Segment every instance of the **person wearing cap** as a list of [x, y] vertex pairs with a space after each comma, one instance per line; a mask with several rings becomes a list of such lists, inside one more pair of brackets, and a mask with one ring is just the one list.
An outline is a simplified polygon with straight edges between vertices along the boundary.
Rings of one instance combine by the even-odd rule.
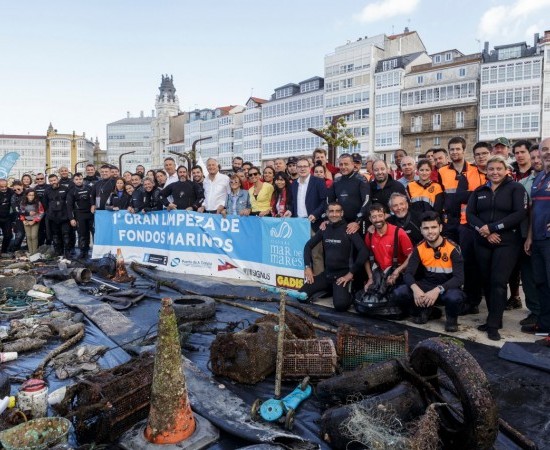
[[358, 153], [352, 153], [351, 155], [354, 167], [353, 171], [358, 174], [362, 166], [362, 156]]
[[328, 202], [339, 202], [344, 210], [344, 218], [348, 224], [347, 229], [347, 233], [354, 233], [359, 230], [361, 223], [367, 218], [370, 196], [370, 186], [362, 176], [357, 176], [354, 170], [354, 165], [352, 155], [345, 153], [340, 156], [339, 161], [339, 165], [341, 176], [335, 180], [328, 192]]
[[510, 150], [509, 152], [510, 145], [510, 141], [505, 137], [499, 137], [493, 141], [492, 155], [499, 155], [503, 156], [508, 164], [510, 165], [513, 161], [510, 156]]
[[287, 172], [290, 178], [291, 183], [295, 180], [297, 180], [299, 175], [298, 174], [297, 165], [298, 159], [292, 156], [288, 158], [287, 163]]

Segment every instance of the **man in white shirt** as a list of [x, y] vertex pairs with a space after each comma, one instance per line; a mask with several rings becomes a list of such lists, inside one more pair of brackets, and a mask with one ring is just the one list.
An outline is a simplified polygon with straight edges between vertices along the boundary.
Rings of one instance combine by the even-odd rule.
[[171, 184], [176, 182], [180, 180], [177, 173], [175, 160], [171, 157], [168, 157], [164, 159], [164, 169], [167, 173], [168, 177], [163, 187], [164, 188]]
[[224, 208], [225, 203], [230, 190], [229, 177], [226, 175], [219, 172], [219, 166], [217, 160], [213, 158], [209, 158], [206, 163], [208, 174], [204, 179], [203, 183], [205, 199], [202, 207], [198, 209], [199, 212], [214, 213], [220, 213]]

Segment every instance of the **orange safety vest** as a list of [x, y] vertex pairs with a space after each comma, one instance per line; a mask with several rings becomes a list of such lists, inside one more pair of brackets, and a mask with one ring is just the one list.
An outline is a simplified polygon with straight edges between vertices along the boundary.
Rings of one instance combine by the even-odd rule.
[[456, 249], [457, 245], [450, 240], [445, 238], [440, 246], [434, 249], [435, 248], [430, 247], [428, 243], [424, 241], [417, 245], [417, 249], [421, 263], [428, 272], [451, 275], [453, 271], [451, 256], [452, 251]]
[[[485, 175], [478, 171], [474, 165], [465, 162], [461, 174], [456, 171], [452, 165], [452, 163], [439, 169], [439, 176], [446, 196], [453, 195], [466, 191], [471, 192], [481, 185], [485, 183]], [[467, 224], [466, 213], [466, 209], [467, 203], [460, 203], [460, 224]], [[447, 215], [453, 211], [446, 211]], [[447, 200], [444, 204], [448, 205]]]
[[408, 194], [410, 198], [411, 203], [420, 202], [425, 202], [429, 204], [433, 208], [435, 203], [436, 197], [439, 194], [443, 192], [443, 188], [439, 183], [431, 181], [424, 185], [417, 181], [413, 181], [408, 184], [407, 189]]

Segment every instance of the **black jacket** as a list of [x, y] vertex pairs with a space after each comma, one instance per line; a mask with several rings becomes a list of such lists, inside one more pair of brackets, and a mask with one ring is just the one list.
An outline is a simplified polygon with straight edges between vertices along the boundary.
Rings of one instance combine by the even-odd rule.
[[327, 202], [337, 202], [342, 205], [344, 212], [344, 218], [347, 222], [360, 221], [368, 217], [368, 210], [371, 190], [369, 185], [363, 177], [357, 175], [354, 171], [351, 174], [342, 176], [336, 179], [328, 191]]
[[394, 215], [392, 215], [388, 218], [387, 222], [391, 224], [395, 225], [403, 229], [407, 234], [410, 239], [415, 246], [424, 239], [422, 235], [420, 230], [421, 226], [421, 214], [416, 211], [412, 210], [409, 205], [409, 211], [407, 215], [403, 219], [398, 218]]
[[11, 218], [11, 199], [14, 193], [11, 188], [7, 188], [6, 192], [0, 192], [0, 220], [5, 220]]
[[79, 214], [81, 215], [86, 214], [91, 214], [91, 207], [93, 204], [91, 193], [92, 190], [91, 187], [83, 185], [79, 187], [78, 188], [75, 184], [69, 191], [67, 195], [67, 207], [69, 220], [77, 219], [76, 215]]
[[44, 202], [46, 210], [46, 217], [50, 220], [59, 223], [69, 220], [67, 205], [67, 197], [69, 189], [60, 185], [56, 188], [50, 187], [51, 188], [45, 191]]
[[131, 198], [126, 192], [122, 192], [122, 194], [120, 197], [117, 192], [113, 192], [109, 197], [106, 203], [105, 210], [111, 210], [111, 212], [114, 208], [118, 208], [120, 210], [126, 210], [129, 206]]
[[172, 195], [173, 202], [177, 207], [178, 210], [184, 210], [191, 207], [196, 210], [200, 207], [204, 199], [204, 190], [201, 184], [188, 180], [184, 181], [178, 181], [170, 184], [161, 191], [163, 205], [168, 206], [170, 202], [167, 198]]
[[83, 182], [84, 180], [84, 185], [89, 187], [91, 188], [99, 181], [99, 177], [95, 176], [88, 176], [84, 177]]
[[[355, 274], [363, 270], [365, 262], [369, 259], [369, 251], [359, 233], [346, 234], [347, 222], [343, 220], [334, 224], [328, 223], [325, 230], [320, 230], [305, 244], [304, 251], [304, 261], [306, 265], [312, 265], [312, 250], [319, 242], [323, 241], [325, 268], [325, 275], [328, 277], [338, 277], [344, 275], [349, 272]], [[357, 257], [353, 260], [353, 247], [356, 251]]]
[[154, 188], [152, 191], [148, 192], [144, 189], [142, 191], [142, 195], [140, 199], [140, 202], [138, 206], [138, 210], [140, 211], [144, 210], [146, 212], [159, 210], [163, 210], [163, 205], [161, 196], [161, 192], [159, 188]]
[[[520, 237], [520, 224], [527, 214], [528, 202], [528, 197], [525, 189], [521, 184], [514, 181], [509, 177], [506, 177], [499, 187], [493, 192], [489, 183], [478, 187], [470, 196], [467, 207], [467, 219], [469, 224], [477, 230], [483, 226], [488, 225], [490, 232], [495, 232], [499, 234], [501, 238], [501, 245], [516, 242]], [[492, 245], [484, 238], [477, 234], [478, 242], [488, 246]]]
[[112, 178], [107, 179], [102, 179], [98, 181], [93, 185], [92, 190], [92, 197], [94, 204], [98, 210], [104, 210], [107, 201], [110, 195], [114, 189], [116, 180]]
[[385, 207], [386, 212], [390, 212], [389, 205], [389, 200], [392, 193], [397, 192], [407, 195], [405, 187], [403, 184], [395, 180], [388, 174], [388, 179], [386, 183], [383, 188], [379, 188], [378, 184], [375, 180], [370, 182], [371, 200], [371, 204], [378, 203]]

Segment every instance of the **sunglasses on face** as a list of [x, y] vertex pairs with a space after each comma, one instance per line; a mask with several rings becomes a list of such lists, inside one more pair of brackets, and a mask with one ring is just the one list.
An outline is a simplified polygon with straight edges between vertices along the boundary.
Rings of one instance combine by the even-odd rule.
[[249, 173], [248, 176], [250, 178], [254, 176], [258, 176], [260, 174], [257, 172], [253, 173]]

